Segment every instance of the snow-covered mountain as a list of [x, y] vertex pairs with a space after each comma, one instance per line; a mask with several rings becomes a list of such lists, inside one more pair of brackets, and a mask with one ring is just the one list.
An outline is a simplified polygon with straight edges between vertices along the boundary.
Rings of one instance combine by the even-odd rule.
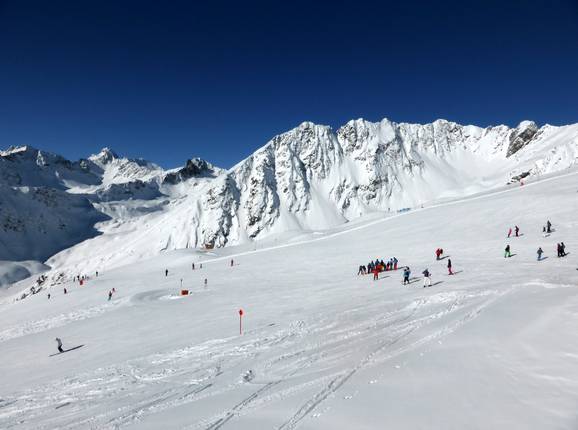
[[[75, 271], [123, 265], [171, 249], [199, 247], [219, 247], [267, 238], [331, 228], [365, 215], [427, 205], [435, 201], [464, 196], [530, 177], [562, 171], [578, 162], [578, 124], [559, 127], [524, 121], [517, 128], [464, 126], [443, 120], [424, 125], [391, 122], [387, 119], [374, 123], [360, 119], [352, 121], [335, 131], [329, 127], [305, 122], [294, 129], [275, 137], [259, 150], [227, 171], [195, 158], [188, 160], [184, 167], [166, 171], [150, 162], [124, 158], [107, 148], [97, 154], [76, 162], [28, 147], [14, 148], [0, 153], [0, 185], [4, 190], [0, 198], [0, 221], [4, 227], [0, 232], [0, 258], [18, 260], [39, 259], [55, 268], [74, 267]], [[43, 238], [54, 246], [36, 248]]]
[[349, 122], [335, 132], [328, 127], [306, 122], [291, 131], [275, 137], [268, 144], [221, 176], [203, 196], [194, 217], [200, 219], [193, 236], [188, 241], [200, 245], [205, 244], [221, 246], [291, 230], [311, 230], [328, 228], [375, 211], [389, 211], [426, 204], [438, 199], [465, 195], [502, 185], [529, 175], [539, 175], [562, 170], [576, 164], [578, 155], [578, 125], [563, 127], [545, 126], [539, 129], [533, 122], [525, 121], [514, 129], [503, 126], [484, 128], [465, 126], [442, 120], [427, 125], [395, 123], [385, 119], [377, 124], [358, 119]]

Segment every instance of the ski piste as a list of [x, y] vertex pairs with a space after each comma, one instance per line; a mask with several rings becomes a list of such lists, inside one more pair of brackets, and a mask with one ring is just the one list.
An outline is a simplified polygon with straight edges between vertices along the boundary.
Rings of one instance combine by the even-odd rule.
[[[398, 429], [431, 428], [440, 421], [444, 428], [500, 428], [503, 423], [530, 430], [574, 427], [578, 390], [578, 338], [578, 282], [574, 249], [578, 247], [576, 173], [392, 216], [375, 217], [305, 238], [300, 235], [256, 249], [251, 245], [208, 250], [186, 249], [166, 252], [145, 261], [100, 271], [83, 285], [67, 279], [23, 300], [0, 301], [0, 346], [2, 369], [0, 428], [88, 428], [247, 429], [256, 427], [326, 429], [376, 428], [376, 424]], [[410, 267], [418, 282], [408, 288], [399, 285], [401, 272], [374, 283], [370, 275], [356, 276], [359, 263], [391, 254]], [[516, 259], [503, 259], [504, 230], [516, 223], [526, 233], [512, 244]], [[432, 250], [441, 245], [462, 273], [445, 277], [445, 263], [432, 261]], [[88, 344], [74, 354], [50, 359], [56, 336], [67, 345]], [[427, 267], [440, 284], [421, 289], [418, 275]], [[542, 238], [541, 228], [547, 218], [557, 227], [552, 237]], [[570, 256], [556, 259], [556, 242], [565, 242]], [[538, 245], [549, 259], [536, 263]], [[239, 335], [239, 309], [243, 309], [243, 334]], [[203, 264], [203, 270], [190, 270], [192, 261]], [[181, 297], [181, 278], [190, 295]], [[106, 299], [112, 288], [116, 289], [114, 302]], [[208, 279], [212, 289], [204, 291], [203, 280]], [[231, 258], [240, 264], [230, 267]]]

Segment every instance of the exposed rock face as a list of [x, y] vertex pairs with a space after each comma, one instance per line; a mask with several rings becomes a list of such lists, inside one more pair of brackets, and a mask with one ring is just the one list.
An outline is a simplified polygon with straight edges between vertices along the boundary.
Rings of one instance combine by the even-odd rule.
[[222, 172], [206, 161], [199, 158], [188, 159], [184, 167], [176, 171], [167, 173], [163, 179], [163, 183], [168, 184], [175, 184], [180, 183], [194, 177], [213, 177]]
[[508, 158], [530, 143], [535, 136], [537, 135], [538, 131], [538, 127], [534, 122], [528, 121], [524, 121], [515, 129], [511, 133], [509, 139], [509, 144], [507, 154]]

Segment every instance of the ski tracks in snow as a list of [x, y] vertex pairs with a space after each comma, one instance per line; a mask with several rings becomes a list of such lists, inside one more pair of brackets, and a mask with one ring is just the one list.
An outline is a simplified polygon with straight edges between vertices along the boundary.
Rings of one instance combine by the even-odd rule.
[[[239, 398], [238, 393], [250, 390], [228, 409], [192, 418], [196, 421], [184, 425], [187, 430], [199, 429], [216, 430], [233, 424], [235, 420], [259, 410], [267, 405], [293, 397], [298, 400], [303, 397], [301, 405], [278, 429], [293, 429], [362, 369], [377, 365], [453, 332], [476, 317], [488, 306], [509, 291], [467, 291], [437, 292], [429, 296], [408, 299], [386, 312], [379, 312], [380, 303], [373, 303], [348, 311], [346, 323], [340, 322], [338, 316], [325, 317], [310, 321], [297, 321], [282, 329], [267, 327], [236, 337], [212, 340], [205, 343], [129, 361], [123, 364], [94, 371], [32, 389], [0, 401], [0, 422], [6, 428], [118, 428], [137, 423], [156, 413], [210, 399], [213, 404], [219, 404], [219, 399]], [[107, 399], [115, 399], [116, 408], [107, 407]], [[66, 411], [66, 415], [54, 414], [55, 408]], [[250, 370], [251, 378], [244, 378], [242, 373]]]
[[98, 316], [114, 308], [119, 305], [127, 302], [127, 299], [120, 299], [99, 305], [87, 308], [74, 310], [70, 312], [60, 314], [53, 317], [31, 321], [21, 324], [11, 326], [0, 331], [0, 342], [4, 342], [12, 339], [37, 333], [64, 326], [73, 322], [77, 322]]

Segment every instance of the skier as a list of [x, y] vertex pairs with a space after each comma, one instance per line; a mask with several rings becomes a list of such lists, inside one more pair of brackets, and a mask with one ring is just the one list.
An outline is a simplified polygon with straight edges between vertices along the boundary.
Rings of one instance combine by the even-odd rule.
[[511, 257], [511, 254], [510, 245], [508, 244], [505, 249], [505, 251], [504, 258], [509, 257], [507, 258]]
[[47, 296], [48, 298], [49, 299], [50, 299], [51, 295], [49, 292]]
[[61, 339], [57, 337], [55, 340], [56, 340], [58, 346], [58, 350], [61, 354], [62, 353], [64, 352], [62, 348], [62, 343]]
[[109, 291], [108, 296], [108, 301], [110, 301], [112, 297], [113, 294], [112, 291]]
[[394, 269], [395, 270], [396, 270], [398, 269], [397, 265], [398, 267], [398, 259], [395, 257], [393, 257]]
[[549, 233], [551, 233], [551, 229], [552, 225], [550, 221], [548, 219], [547, 221], [546, 228], [546, 232]]
[[207, 287], [208, 281], [206, 277], [204, 280], [204, 286]]
[[509, 228], [508, 234], [507, 237], [510, 238], [512, 233], [512, 228]]
[[374, 281], [379, 279], [379, 267], [378, 269], [377, 265], [373, 271], [373, 275], [374, 273], [373, 279]]
[[234, 264], [234, 260], [232, 259], [231, 259], [230, 264], [231, 268]]
[[98, 276], [98, 271], [95, 272], [96, 276], [97, 278]]
[[537, 251], [537, 261], [540, 261], [543, 253], [543, 251], [541, 247], [539, 247]]
[[424, 277], [424, 283], [423, 287], [425, 288], [427, 286], [431, 287], [431, 278], [430, 280], [431, 274], [427, 268], [422, 272], [422, 273]]
[[518, 237], [519, 237], [519, 228], [516, 224], [515, 229], [515, 236]]
[[448, 259], [447, 267], [448, 269], [448, 273], [449, 275], [453, 275], [454, 274], [452, 270], [452, 266], [451, 259]]
[[409, 280], [411, 272], [409, 267], [407, 266], [406, 266], [403, 272], [403, 285], [409, 284], [410, 282], [410, 280]]
[[358, 271], [358, 276], [361, 275], [363, 275], [363, 267], [364, 266], [360, 265]]
[[168, 276], [168, 272], [169, 272], [167, 268], [165, 271], [165, 276], [167, 277]]
[[65, 287], [63, 291], [64, 291], [64, 294], [67, 294], [67, 290]]
[[195, 264], [193, 261], [192, 266], [192, 270], [195, 270]]
[[568, 254], [565, 251], [565, 245], [562, 241], [560, 244], [560, 247], [561, 257], [564, 257]]

